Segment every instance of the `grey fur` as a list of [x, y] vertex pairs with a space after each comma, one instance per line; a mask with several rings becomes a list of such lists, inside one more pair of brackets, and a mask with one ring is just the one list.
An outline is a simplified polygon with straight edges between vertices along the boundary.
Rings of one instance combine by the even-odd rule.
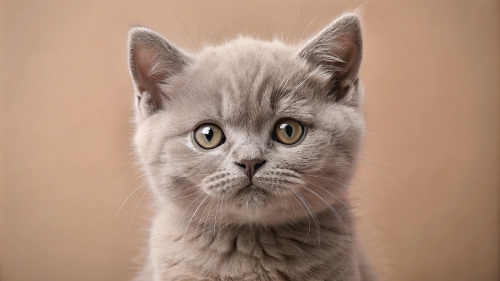
[[[156, 200], [155, 216], [151, 227], [147, 262], [136, 280], [374, 280], [357, 241], [353, 219], [346, 194], [364, 129], [364, 122], [360, 110], [363, 94], [357, 75], [361, 59], [361, 31], [357, 15], [345, 14], [302, 47], [288, 46], [279, 41], [264, 42], [248, 38], [240, 38], [220, 46], [204, 48], [199, 54], [189, 54], [172, 45], [159, 35], [145, 28], [133, 28], [129, 34], [130, 65], [137, 99], [135, 144], [138, 156]], [[291, 117], [301, 122], [306, 130], [304, 137], [296, 144], [287, 146], [273, 140], [272, 134], [276, 121]], [[216, 148], [208, 150], [199, 147], [193, 139], [193, 132], [201, 123], [215, 123], [224, 131], [227, 141]], [[252, 186], [244, 170], [235, 163], [245, 159], [265, 159], [265, 164], [254, 174]]]

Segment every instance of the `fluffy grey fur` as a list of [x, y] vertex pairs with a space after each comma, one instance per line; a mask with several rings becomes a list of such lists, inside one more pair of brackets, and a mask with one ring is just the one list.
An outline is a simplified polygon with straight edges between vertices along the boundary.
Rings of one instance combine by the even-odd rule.
[[[151, 229], [147, 262], [136, 280], [375, 280], [363, 258], [355, 233], [353, 218], [346, 195], [364, 128], [364, 122], [360, 110], [363, 94], [358, 78], [362, 45], [360, 23], [356, 15], [346, 13], [301, 47], [287, 45], [279, 41], [264, 42], [248, 38], [240, 38], [220, 46], [204, 48], [199, 54], [190, 54], [176, 47], [154, 32], [145, 28], [133, 28], [129, 35], [129, 61], [135, 89], [137, 129], [135, 139], [137, 153], [155, 199], [155, 215]], [[215, 149], [204, 149], [196, 143], [192, 134], [198, 126], [205, 123], [217, 124], [225, 134], [226, 141]], [[272, 134], [278, 121], [291, 118], [303, 124], [305, 132], [301, 140], [291, 146], [276, 141]], [[247, 176], [241, 161], [260, 159], [253, 177]]]

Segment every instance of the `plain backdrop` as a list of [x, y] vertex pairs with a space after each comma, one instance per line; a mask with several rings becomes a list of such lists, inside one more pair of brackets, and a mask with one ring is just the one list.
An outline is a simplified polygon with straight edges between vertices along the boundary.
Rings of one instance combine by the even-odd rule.
[[366, 91], [365, 109], [368, 130], [351, 196], [359, 219], [359, 233], [382, 280], [499, 280], [500, 100], [500, 6], [498, 1], [453, 1], [449, 0], [407, 1], [372, 0], [368, 1], [319, 0], [269, 1], [94, 0], [78, 1], [54, 0], [3, 0], [0, 7], [1, 201], [0, 280], [5, 281], [40, 280], [129, 280], [138, 266], [149, 222], [148, 201], [145, 184], [138, 189], [115, 215], [124, 201], [144, 181], [135, 166], [131, 147], [133, 90], [128, 70], [126, 49], [128, 28], [137, 24], [155, 29], [183, 48], [195, 52], [205, 45], [220, 43], [242, 34], [267, 39], [279, 38], [292, 43], [306, 40], [344, 11], [362, 6], [364, 22], [364, 54], [361, 75]]

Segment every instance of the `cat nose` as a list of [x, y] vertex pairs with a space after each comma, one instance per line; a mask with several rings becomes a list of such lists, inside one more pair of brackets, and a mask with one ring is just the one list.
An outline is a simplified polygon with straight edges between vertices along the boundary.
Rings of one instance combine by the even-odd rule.
[[261, 159], [251, 159], [249, 160], [245, 159], [238, 162], [236, 162], [236, 164], [246, 170], [245, 171], [245, 172], [249, 179], [251, 180], [254, 175], [256, 172], [266, 161], [265, 161]]

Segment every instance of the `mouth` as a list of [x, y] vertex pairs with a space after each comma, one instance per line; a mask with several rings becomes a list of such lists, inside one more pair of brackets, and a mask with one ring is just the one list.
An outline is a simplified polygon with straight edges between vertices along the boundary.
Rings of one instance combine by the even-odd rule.
[[266, 190], [252, 183], [249, 183], [246, 185], [237, 192], [235, 196], [238, 197], [247, 194], [263, 194], [267, 195], [268, 193]]
[[255, 210], [264, 207], [268, 199], [269, 193], [262, 188], [251, 183], [246, 186], [240, 189], [235, 196], [238, 200], [238, 206], [245, 209], [250, 210]]
[[243, 188], [258, 188], [263, 189], [261, 188], [253, 183], [254, 182], [250, 182]]

